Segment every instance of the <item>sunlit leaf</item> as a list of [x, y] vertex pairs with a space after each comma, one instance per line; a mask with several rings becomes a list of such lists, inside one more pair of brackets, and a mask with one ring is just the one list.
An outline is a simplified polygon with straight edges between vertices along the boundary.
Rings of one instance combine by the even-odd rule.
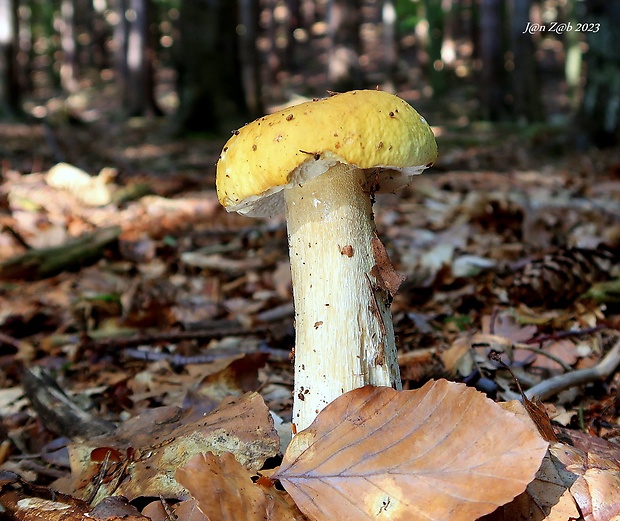
[[457, 521], [474, 520], [510, 500], [523, 491], [536, 474], [547, 446], [534, 427], [506, 411], [480, 393], [461, 384], [440, 380], [415, 391], [395, 391], [390, 388], [366, 386], [343, 395], [321, 412], [313, 424], [294, 438], [279, 469], [273, 477], [279, 479], [304, 513], [314, 520], [346, 519], [353, 521], [388, 520], [444, 520]]

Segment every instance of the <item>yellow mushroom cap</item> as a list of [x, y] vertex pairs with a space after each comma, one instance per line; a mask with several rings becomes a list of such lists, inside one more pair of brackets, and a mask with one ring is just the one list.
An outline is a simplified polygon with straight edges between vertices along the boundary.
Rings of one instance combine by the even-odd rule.
[[380, 173], [380, 191], [392, 191], [407, 184], [410, 176], [417, 174], [434, 163], [437, 156], [437, 146], [432, 132], [427, 122], [405, 100], [386, 92], [371, 90], [358, 90], [334, 95], [325, 99], [303, 103], [260, 118], [236, 131], [224, 147], [217, 164], [217, 192], [220, 203], [229, 210], [255, 216], [273, 215], [280, 209], [282, 197], [278, 192], [293, 183], [297, 184], [321, 174], [338, 162]]

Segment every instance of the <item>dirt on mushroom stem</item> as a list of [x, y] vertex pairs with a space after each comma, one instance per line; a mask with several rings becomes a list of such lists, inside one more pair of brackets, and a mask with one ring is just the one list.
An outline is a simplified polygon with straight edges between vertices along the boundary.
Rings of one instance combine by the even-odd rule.
[[[345, 392], [368, 384], [401, 388], [392, 321], [389, 305], [390, 295], [379, 283], [372, 272], [376, 264], [372, 243], [377, 239], [365, 173], [350, 166], [338, 163], [325, 173], [285, 191], [291, 265], [294, 293], [296, 329], [294, 405], [293, 420], [298, 432], [308, 426], [326, 405]], [[343, 254], [343, 246], [352, 255]]]

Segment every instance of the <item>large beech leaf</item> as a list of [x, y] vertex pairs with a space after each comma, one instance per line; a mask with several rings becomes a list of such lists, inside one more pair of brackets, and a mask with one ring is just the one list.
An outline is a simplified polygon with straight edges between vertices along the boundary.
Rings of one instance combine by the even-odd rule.
[[322, 411], [311, 426], [294, 437], [280, 468], [272, 477], [279, 479], [303, 512], [315, 521], [342, 519], [347, 521], [394, 520], [470, 521], [488, 513], [520, 494], [533, 479], [545, 454], [547, 445], [531, 422], [523, 421], [471, 388], [440, 379], [414, 391], [395, 391], [391, 388], [367, 386], [342, 395]]

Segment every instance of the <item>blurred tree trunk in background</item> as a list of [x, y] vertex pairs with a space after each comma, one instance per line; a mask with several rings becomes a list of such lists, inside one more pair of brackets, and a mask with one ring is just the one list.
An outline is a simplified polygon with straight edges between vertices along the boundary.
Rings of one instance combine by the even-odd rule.
[[20, 115], [21, 111], [20, 102], [18, 78], [16, 67], [16, 56], [18, 45], [17, 22], [17, 0], [0, 0], [0, 116], [5, 117], [14, 117]]
[[386, 90], [395, 91], [394, 79], [398, 66], [398, 61], [396, 39], [396, 26], [397, 18], [394, 0], [383, 0], [381, 8], [381, 15], [384, 56], [383, 68], [385, 75], [384, 83]]
[[238, 51], [237, 22], [237, 10], [230, 0], [181, 0], [179, 25], [180, 29], [180, 41], [176, 56], [178, 63], [178, 90], [180, 105], [175, 119], [176, 131], [197, 131], [218, 132], [227, 127], [237, 126], [247, 120], [247, 110], [242, 83], [242, 77]]
[[32, 63], [31, 59], [33, 43], [33, 33], [32, 29], [33, 19], [33, 8], [20, 9], [21, 15], [17, 21], [18, 27], [18, 46], [16, 62], [17, 62], [17, 70], [20, 95], [23, 96], [28, 93], [31, 93], [33, 88], [32, 73]]
[[327, 17], [329, 42], [328, 63], [327, 67], [328, 89], [336, 91], [342, 91], [363, 88], [363, 79], [359, 61], [360, 53], [360, 0], [329, 0], [327, 7]]
[[84, 23], [88, 24], [85, 29], [88, 33], [89, 39], [87, 62], [92, 66], [100, 70], [106, 69], [110, 67], [109, 54], [107, 48], [107, 41], [110, 36], [110, 28], [105, 19], [105, 6], [92, 0], [80, 0], [80, 2], [85, 2], [83, 12]]
[[504, 0], [481, 0], [479, 17], [480, 43], [480, 55], [482, 62], [482, 76], [480, 84], [480, 93], [481, 113], [482, 117], [494, 121], [505, 119], [508, 115], [504, 97], [506, 89], [504, 58], [503, 24], [505, 4]]
[[265, 56], [266, 81], [272, 98], [277, 100], [286, 98], [281, 79], [282, 73], [286, 71], [286, 62], [290, 57], [286, 48], [291, 41], [288, 41], [289, 33], [288, 19], [281, 14], [287, 10], [280, 4], [279, 0], [263, 0], [260, 4], [261, 10], [259, 15], [261, 28], [266, 36], [261, 40], [262, 46], [261, 50]]
[[360, 18], [360, 56], [362, 81], [364, 87], [374, 87], [378, 86], [382, 89], [391, 92], [395, 91], [394, 79], [397, 69], [396, 28], [397, 17], [394, 0], [362, 0]]
[[257, 117], [264, 113], [261, 92], [262, 81], [261, 80], [261, 59], [258, 51], [257, 42], [259, 30], [259, 0], [239, 0], [240, 12], [240, 25], [241, 29], [239, 33], [240, 45], [239, 52], [245, 96], [249, 113], [253, 117]]
[[63, 54], [62, 63], [60, 69], [61, 86], [67, 93], [73, 93], [77, 91], [79, 85], [78, 80], [78, 65], [77, 46], [75, 34], [75, 17], [76, 5], [74, 0], [62, 0], [60, 7], [60, 41]]
[[301, 0], [286, 0], [287, 12], [288, 12], [287, 25], [287, 40], [285, 62], [290, 71], [294, 74], [300, 69], [296, 59], [296, 54], [297, 40], [295, 36], [295, 32], [301, 25], [302, 16], [301, 11]]
[[154, 90], [154, 69], [155, 43], [151, 32], [150, 23], [154, 10], [153, 0], [129, 0], [129, 7], [129, 27], [127, 43], [127, 81], [124, 93], [124, 106], [127, 113], [130, 117], [139, 116], [157, 116], [162, 114], [155, 101]]
[[[582, 89], [581, 81], [582, 77], [582, 54], [581, 33], [575, 30], [565, 32], [566, 55], [564, 67], [565, 73], [565, 78], [568, 88], [568, 95], [570, 102], [570, 108], [574, 111], [578, 110], [581, 99]], [[571, 0], [566, 3], [564, 16], [567, 22], [576, 28], [576, 24], [581, 21], [578, 16], [577, 4], [576, 0]]]
[[446, 88], [445, 73], [443, 69], [444, 65], [441, 54], [444, 35], [444, 17], [442, 7], [442, 2], [434, 0], [425, 0], [424, 2], [428, 27], [428, 39], [427, 43], [428, 65], [428, 74], [431, 87], [433, 92], [433, 96], [440, 96], [445, 93]]
[[586, 32], [586, 40], [588, 44], [588, 51], [586, 55], [587, 76], [583, 101], [579, 117], [580, 127], [585, 129], [592, 143], [600, 147], [617, 146], [620, 142], [620, 55], [618, 48], [620, 41], [620, 0], [588, 0], [586, 4], [587, 12], [584, 22], [594, 24], [591, 31]]
[[128, 8], [128, 0], [116, 0], [115, 5], [115, 22], [113, 26], [113, 42], [114, 62], [116, 81], [120, 92], [124, 93], [127, 87], [128, 81], [127, 49], [129, 30], [129, 22], [126, 16]]
[[543, 107], [541, 98], [539, 80], [537, 73], [534, 47], [531, 34], [523, 31], [530, 20], [530, 14], [531, 0], [511, 0], [510, 27], [513, 66], [512, 67], [512, 92], [514, 97], [513, 106], [514, 113], [519, 119], [523, 118], [528, 122], [540, 121], [544, 119]]

